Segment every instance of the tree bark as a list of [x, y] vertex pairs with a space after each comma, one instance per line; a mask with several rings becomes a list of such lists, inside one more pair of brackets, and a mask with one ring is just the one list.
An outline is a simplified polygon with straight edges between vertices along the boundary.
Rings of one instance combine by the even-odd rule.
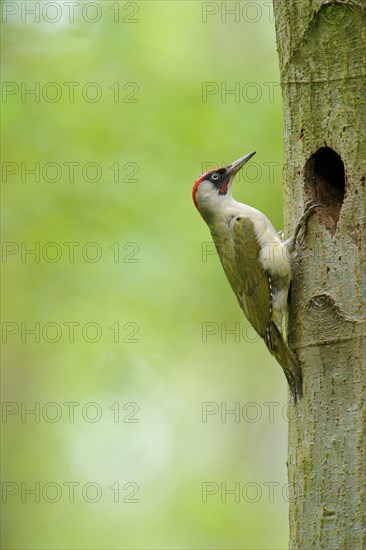
[[308, 200], [312, 200], [322, 205], [310, 219], [304, 245], [300, 249], [294, 265], [289, 318], [289, 343], [301, 363], [303, 372], [303, 397], [298, 404], [290, 406], [288, 467], [290, 508], [290, 548], [294, 550], [325, 549], [360, 550], [366, 548], [366, 436], [366, 340], [365, 229], [366, 195], [365, 191], [366, 159], [366, 2], [362, 0], [337, 1], [309, 0], [273, 0], [283, 97], [285, 161], [284, 193], [287, 233], [292, 234]]

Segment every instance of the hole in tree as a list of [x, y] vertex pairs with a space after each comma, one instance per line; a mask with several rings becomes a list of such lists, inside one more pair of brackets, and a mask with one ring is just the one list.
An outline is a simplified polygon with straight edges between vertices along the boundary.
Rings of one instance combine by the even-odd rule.
[[318, 215], [332, 235], [335, 233], [345, 193], [345, 178], [344, 165], [340, 156], [333, 150], [327, 147], [324, 147], [317, 150], [307, 161], [305, 167], [305, 191], [308, 199], [320, 204], [322, 208], [318, 210]]

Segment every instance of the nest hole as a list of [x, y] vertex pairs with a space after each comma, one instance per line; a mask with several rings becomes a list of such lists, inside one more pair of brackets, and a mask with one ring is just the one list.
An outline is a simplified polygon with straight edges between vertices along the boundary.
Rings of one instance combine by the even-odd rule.
[[328, 147], [324, 147], [317, 150], [306, 162], [304, 174], [305, 178], [305, 192], [308, 200], [314, 201], [323, 207], [318, 210], [318, 214], [328, 230], [333, 235], [335, 234], [339, 217], [345, 194], [345, 175], [344, 164], [340, 156], [332, 149]]

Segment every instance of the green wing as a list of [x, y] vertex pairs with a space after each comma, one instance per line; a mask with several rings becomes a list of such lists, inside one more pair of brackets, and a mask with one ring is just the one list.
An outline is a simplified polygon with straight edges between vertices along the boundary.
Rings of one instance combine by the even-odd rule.
[[271, 288], [270, 279], [263, 269], [259, 261], [260, 247], [258, 243], [253, 224], [251, 221], [245, 218], [237, 218], [233, 226], [234, 257], [235, 269], [235, 281], [232, 281], [232, 285], [237, 296], [240, 304], [246, 316], [260, 336], [263, 338], [266, 330], [271, 319]]

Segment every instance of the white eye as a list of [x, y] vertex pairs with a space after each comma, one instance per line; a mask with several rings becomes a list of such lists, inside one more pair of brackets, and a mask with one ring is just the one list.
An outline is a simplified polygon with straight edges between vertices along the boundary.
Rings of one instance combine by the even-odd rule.
[[212, 180], [217, 181], [220, 177], [221, 176], [217, 173], [213, 173], [211, 177]]

